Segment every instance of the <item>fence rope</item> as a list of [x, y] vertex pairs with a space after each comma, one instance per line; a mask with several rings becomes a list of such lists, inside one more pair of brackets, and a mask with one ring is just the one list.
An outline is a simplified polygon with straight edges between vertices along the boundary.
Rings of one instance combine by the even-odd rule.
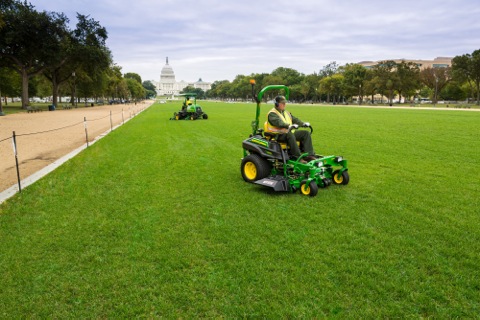
[[[12, 139], [12, 141], [16, 163], [18, 183], [18, 189], [20, 193], [22, 190], [20, 178], [20, 174], [18, 161], [18, 157], [16, 147], [16, 137], [26, 136], [45, 133], [56, 131], [72, 127], [83, 124], [85, 128], [86, 141], [87, 147], [89, 146], [87, 126], [87, 122], [91, 122], [96, 121], [110, 117], [110, 131], [113, 131], [112, 115], [121, 114], [122, 116], [122, 120], [121, 124], [125, 124], [124, 115], [124, 109], [121, 110], [113, 114], [111, 110], [106, 116], [91, 120], [87, 120], [84, 116], [84, 120], [73, 124], [57, 128], [47, 130], [43, 131], [33, 132], [21, 134], [17, 134], [13, 130], [13, 136], [4, 138], [0, 140], [0, 143], [7, 140]], [[132, 117], [131, 113], [133, 112], [129, 106], [130, 118]], [[134, 116], [136, 115], [138, 110], [135, 107]], [[146, 109], [141, 107], [140, 112]]]
[[[16, 137], [38, 134], [46, 133], [64, 129], [76, 126], [85, 122], [83, 121], [70, 125], [66, 126], [48, 130], [44, 131], [35, 132], [20, 134], [15, 135], [18, 136]], [[86, 120], [87, 122], [89, 121], [91, 122], [101, 120], [111, 116], [110, 115], [109, 113], [108, 115], [95, 119], [90, 120]], [[1, 140], [0, 141], [1, 142], [2, 142], [12, 138], [10, 137], [8, 137]], [[111, 114], [113, 115], [118, 114], [123, 112], [121, 111]]]
[[25, 136], [37, 134], [45, 133], [59, 130], [75, 126], [83, 123], [83, 121], [72, 125], [62, 127], [48, 130], [44, 131], [36, 132], [21, 134], [17, 134], [17, 137], [21, 136]]

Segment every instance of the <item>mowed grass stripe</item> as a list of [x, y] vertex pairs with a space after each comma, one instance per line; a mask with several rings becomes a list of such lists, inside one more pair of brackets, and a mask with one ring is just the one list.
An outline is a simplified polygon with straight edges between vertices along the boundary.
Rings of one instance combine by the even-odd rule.
[[[349, 160], [350, 184], [321, 189], [316, 197], [277, 193], [243, 181], [240, 174], [241, 143], [251, 132], [250, 124], [255, 114], [255, 104], [201, 103], [209, 120], [185, 121], [168, 120], [181, 106], [173, 103], [155, 105], [107, 136], [55, 171], [0, 206], [0, 266], [1, 270], [0, 311], [3, 317], [158, 317], [310, 317], [335, 316], [343, 318], [388, 317], [476, 317], [479, 313], [479, 199], [480, 153], [478, 134], [479, 112], [303, 106], [289, 105], [289, 110], [296, 116], [311, 123], [314, 128], [314, 145], [318, 153], [342, 155]], [[270, 107], [263, 106], [261, 122]]]

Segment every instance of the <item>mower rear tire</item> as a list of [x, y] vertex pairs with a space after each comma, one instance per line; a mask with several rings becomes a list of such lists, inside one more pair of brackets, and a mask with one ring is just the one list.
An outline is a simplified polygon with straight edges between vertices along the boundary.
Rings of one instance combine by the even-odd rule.
[[206, 119], [204, 120], [208, 119], [208, 115], [207, 114], [204, 114], [202, 115], [203, 119]]
[[318, 191], [318, 185], [314, 182], [316, 181], [312, 181], [308, 184], [308, 186], [306, 182], [302, 182], [300, 186], [300, 190], [303, 195], [305, 195], [313, 197], [317, 195]]
[[341, 175], [339, 171], [335, 171], [333, 174], [333, 183], [339, 185], [347, 185], [349, 182], [349, 176], [348, 171], [343, 171]]
[[241, 172], [243, 179], [247, 182], [254, 182], [258, 180], [262, 179], [270, 175], [271, 171], [271, 163], [256, 154], [251, 154], [242, 159], [241, 166]]

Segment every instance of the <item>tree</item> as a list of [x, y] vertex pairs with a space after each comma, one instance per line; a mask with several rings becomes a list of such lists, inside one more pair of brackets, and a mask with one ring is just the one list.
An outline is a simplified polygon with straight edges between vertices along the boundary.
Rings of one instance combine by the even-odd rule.
[[303, 97], [303, 101], [306, 101], [311, 89], [309, 82], [305, 80], [304, 80], [295, 86], [298, 86], [298, 91]]
[[135, 73], [126, 73], [124, 76], [125, 79], [133, 79], [137, 81], [137, 82], [141, 84], [142, 82], [141, 76], [139, 74]]
[[280, 67], [272, 71], [271, 75], [277, 77], [281, 78], [283, 83], [275, 83], [278, 84], [283, 84], [289, 86], [296, 84], [298, 84], [303, 80], [304, 76], [304, 75], [293, 69], [289, 68]]
[[72, 103], [74, 103], [74, 96], [78, 96], [75, 91], [77, 87], [83, 88], [83, 95], [93, 95], [95, 91], [94, 86], [99, 85], [99, 81], [104, 78], [102, 75], [103, 71], [108, 68], [111, 61], [110, 53], [105, 43], [107, 38], [107, 31], [98, 22], [84, 15], [77, 13], [77, 22], [75, 30], [67, 32], [62, 40], [57, 54], [43, 74], [52, 82], [52, 88], [53, 104], [57, 104], [58, 93], [60, 85], [70, 80], [70, 84], [72, 88]]
[[320, 79], [319, 75], [318, 74], [314, 72], [314, 73], [310, 75], [306, 75], [305, 78], [306, 83], [308, 83], [309, 91], [310, 98], [314, 101], [318, 101], [319, 98], [318, 93], [318, 87]]
[[463, 100], [467, 98], [467, 91], [462, 88], [461, 84], [455, 81], [450, 81], [441, 92], [440, 91], [439, 97], [444, 100], [449, 100], [456, 101]]
[[146, 98], [149, 99], [150, 99], [155, 97], [157, 93], [156, 92], [156, 88], [154, 84], [151, 81], [147, 80], [149, 81], [144, 81], [142, 84], [143, 87], [146, 91]]
[[125, 79], [129, 92], [129, 97], [125, 97], [127, 98], [131, 98], [135, 100], [144, 99], [146, 91], [138, 80], [133, 78], [127, 78]]
[[333, 75], [336, 74], [339, 68], [339, 65], [334, 61], [333, 61], [322, 68], [319, 72], [319, 77], [322, 78], [328, 77]]
[[145, 81], [144, 80], [142, 84], [143, 86], [146, 90], [154, 91], [155, 93], [156, 89], [156, 88], [154, 84], [149, 80]]
[[136, 73], [126, 73], [124, 76], [125, 80], [126, 78], [128, 88], [130, 92], [130, 97], [135, 100], [144, 99], [146, 95], [146, 91], [142, 84], [141, 76]]
[[11, 69], [4, 68], [0, 68], [0, 115], [4, 115], [3, 111], [2, 98], [3, 96], [7, 105], [7, 96], [19, 96], [21, 93], [21, 80], [18, 74]]
[[4, 13], [6, 10], [10, 10], [14, 8], [15, 4], [16, 6], [15, 0], [2, 0], [0, 3], [0, 29], [4, 27], [6, 23], [5, 20]]
[[326, 77], [320, 80], [320, 83], [319, 88], [321, 92], [327, 93], [327, 102], [330, 102], [330, 96], [333, 96], [333, 104], [336, 104], [338, 96], [338, 102], [342, 93], [344, 76], [340, 74], [334, 74], [334, 75]]
[[63, 14], [40, 12], [35, 11], [32, 5], [26, 3], [14, 2], [6, 8], [3, 14], [3, 18], [5, 23], [4, 27], [0, 29], [0, 64], [13, 69], [21, 75], [22, 79], [22, 107], [25, 108], [28, 104], [28, 79], [44, 71], [57, 54], [61, 45], [61, 40], [65, 37], [67, 19]]
[[344, 77], [344, 87], [345, 93], [349, 96], [354, 96], [354, 95], [358, 96], [358, 103], [362, 105], [363, 97], [363, 91], [364, 83], [366, 78], [367, 70], [366, 68], [358, 64], [347, 64], [341, 69]]
[[281, 76], [277, 75], [269, 74], [265, 76], [263, 80], [262, 87], [270, 85], [286, 85], [286, 80], [284, 80]]
[[401, 61], [403, 62], [397, 63], [396, 71], [398, 76], [398, 84], [397, 91], [399, 95], [399, 103], [402, 98], [402, 93], [406, 97], [412, 97], [419, 88], [420, 86], [420, 70], [417, 64], [411, 62], [407, 62]]
[[395, 72], [397, 67], [397, 63], [391, 60], [386, 60], [388, 61], [383, 61], [373, 67], [374, 76], [373, 80], [376, 88], [380, 94], [387, 96], [389, 104], [392, 105], [394, 92], [399, 86], [399, 78], [397, 73]]
[[107, 74], [108, 74], [108, 85], [107, 92], [109, 96], [113, 98], [114, 101], [118, 98], [123, 96], [122, 93], [124, 90], [123, 79], [121, 71], [121, 67], [116, 65], [112, 65], [114, 66], [111, 66]]
[[228, 80], [223, 80], [219, 81], [215, 81], [212, 85], [211, 88], [208, 92], [208, 96], [214, 98], [218, 98], [223, 99], [227, 98], [228, 94], [230, 90], [231, 84]]
[[465, 79], [469, 82], [472, 87], [472, 93], [474, 88], [476, 92], [476, 101], [477, 105], [480, 105], [480, 50], [476, 50], [471, 54], [466, 54], [461, 56], [457, 56], [453, 58], [452, 63], [453, 74], [457, 77], [455, 78]]
[[424, 85], [432, 90], [432, 101], [435, 105], [438, 101], [438, 95], [451, 79], [451, 68], [447, 67], [448, 68], [427, 68], [423, 69], [420, 73], [420, 79]]
[[200, 88], [196, 88], [192, 86], [188, 86], [184, 88], [180, 93], [195, 93], [197, 98], [199, 99], [203, 99], [205, 96], [205, 92]]
[[362, 94], [366, 96], [371, 96], [370, 101], [373, 104], [375, 102], [374, 97], [377, 91], [375, 77], [373, 69], [368, 69], [366, 70], [365, 81], [363, 82], [362, 89]]

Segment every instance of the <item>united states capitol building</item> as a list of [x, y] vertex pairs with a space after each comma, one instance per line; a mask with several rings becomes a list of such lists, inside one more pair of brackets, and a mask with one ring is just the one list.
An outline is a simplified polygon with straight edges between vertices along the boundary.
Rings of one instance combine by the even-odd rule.
[[162, 96], [170, 96], [178, 95], [182, 90], [188, 86], [201, 89], [205, 92], [211, 89], [211, 83], [202, 81], [201, 77], [197, 82], [176, 81], [174, 72], [168, 61], [168, 57], [167, 56], [165, 66], [162, 68], [159, 82], [155, 83], [157, 88], [157, 95]]

